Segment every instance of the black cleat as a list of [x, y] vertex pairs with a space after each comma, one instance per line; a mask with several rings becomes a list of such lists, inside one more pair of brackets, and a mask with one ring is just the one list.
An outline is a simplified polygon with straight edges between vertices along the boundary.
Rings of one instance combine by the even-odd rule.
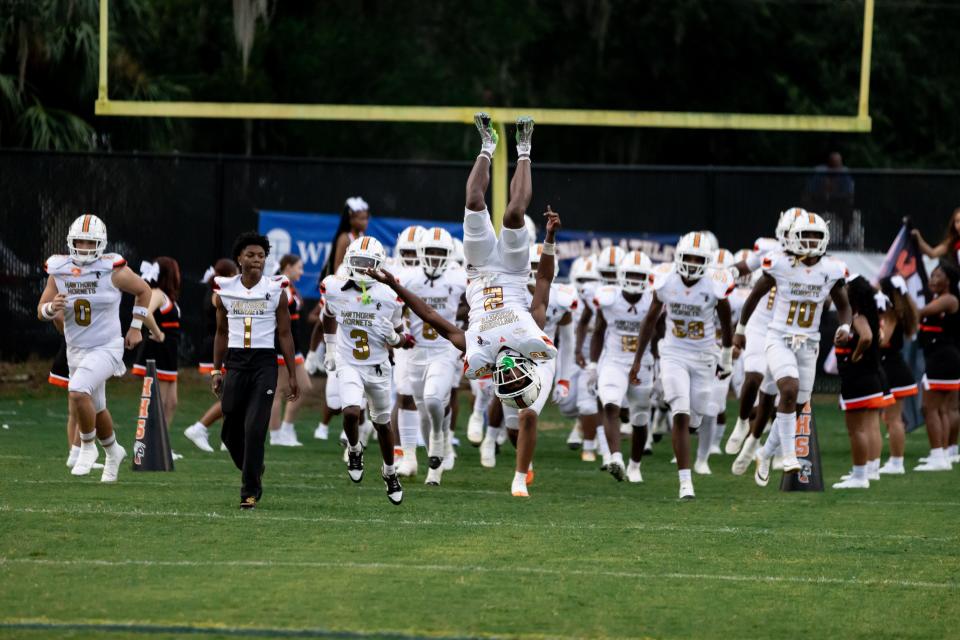
[[428, 467], [431, 469], [436, 469], [440, 468], [443, 460], [441, 457], [432, 456], [428, 458]]
[[358, 483], [362, 481], [364, 473], [363, 458], [363, 448], [362, 450], [355, 452], [348, 450], [348, 459], [347, 468], [349, 477], [354, 483]]
[[397, 505], [402, 504], [403, 496], [402, 487], [397, 474], [393, 472], [393, 474], [381, 476], [385, 484], [388, 499], [392, 504]]

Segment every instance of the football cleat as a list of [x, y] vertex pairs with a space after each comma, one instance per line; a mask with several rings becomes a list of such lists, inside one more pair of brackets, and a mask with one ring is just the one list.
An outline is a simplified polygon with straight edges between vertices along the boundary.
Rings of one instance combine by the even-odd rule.
[[694, 472], [700, 475], [711, 475], [712, 472], [706, 459], [697, 459], [695, 463], [693, 468]]
[[481, 443], [480, 448], [480, 462], [482, 467], [487, 468], [494, 468], [496, 465], [496, 440], [488, 432]]
[[448, 431], [445, 436], [444, 457], [443, 456], [442, 467], [443, 471], [450, 471], [454, 469], [456, 457], [456, 452], [453, 445], [451, 434]]
[[528, 490], [523, 478], [515, 478], [512, 484], [511, 492], [514, 497], [523, 497], [528, 498], [529, 494]]
[[798, 458], [794, 455], [787, 457], [785, 456], [782, 460], [782, 466], [784, 473], [796, 473], [800, 471], [801, 465]]
[[643, 481], [641, 473], [641, 466], [640, 462], [635, 462], [631, 460], [628, 464], [626, 472], [627, 480], [632, 483], [642, 483]]
[[755, 456], [759, 443], [759, 439], [753, 437], [748, 435], [739, 452], [732, 466], [732, 473], [735, 475], [742, 475], [746, 472]]
[[74, 465], [71, 470], [71, 475], [78, 476], [88, 475], [96, 462], [99, 455], [99, 451], [95, 443], [91, 442], [85, 447], [81, 444], [81, 450]]
[[535, 477], [535, 473], [531, 462], [525, 477], [525, 482], [527, 486], [533, 485]]
[[879, 474], [886, 475], [905, 475], [905, 469], [902, 464], [895, 464], [888, 460], [879, 470]]
[[240, 510], [251, 510], [255, 509], [257, 502], [257, 498], [254, 496], [249, 496], [242, 500], [240, 504]]
[[480, 134], [482, 143], [482, 152], [487, 152], [491, 157], [495, 151], [499, 138], [496, 128], [492, 124], [491, 118], [488, 113], [479, 112], [474, 115], [474, 122]]
[[744, 441], [750, 432], [750, 428], [749, 421], [738, 419], [733, 431], [725, 444], [724, 449], [725, 453], [729, 455], [736, 455], [740, 450], [743, 445]]
[[329, 440], [329, 429], [328, 425], [319, 422], [314, 432], [314, 438], [320, 440]]
[[695, 498], [695, 494], [693, 485], [692, 480], [681, 480], [679, 490], [679, 499], [684, 500], [690, 500]]
[[388, 475], [382, 474], [382, 478], [385, 484], [388, 499], [392, 504], [397, 505], [402, 503], [403, 496], [402, 487], [397, 474], [395, 473]]
[[[429, 467], [425, 481], [425, 484], [429, 486], [440, 486], [441, 482], [443, 469], [439, 464], [437, 467]], [[435, 458], [431, 458], [432, 461]]]
[[580, 457], [581, 457], [581, 461], [586, 462], [591, 462], [591, 463], [596, 461], [596, 452], [593, 450], [582, 449]]
[[582, 432], [578, 421], [571, 430], [566, 441], [568, 448], [572, 450], [577, 450], [581, 448], [583, 441]]
[[351, 481], [358, 484], [363, 478], [364, 472], [363, 451], [362, 446], [359, 451], [355, 452], [352, 451], [348, 448], [346, 452], [348, 456], [347, 465], [348, 475]]
[[626, 473], [624, 468], [622, 464], [618, 462], [614, 461], [610, 461], [607, 466], [607, 470], [618, 482], [622, 482], [626, 477]]
[[399, 460], [397, 470], [397, 474], [402, 477], [412, 477], [417, 475], [418, 469], [418, 464], [415, 447], [408, 447], [403, 450], [403, 455]]
[[120, 465], [126, 457], [126, 450], [116, 442], [108, 451], [107, 451], [101, 479], [101, 482], [109, 483], [116, 482], [118, 475]]
[[765, 457], [762, 452], [758, 452], [755, 457], [756, 466], [755, 475], [755, 481], [757, 485], [763, 487], [767, 486], [769, 479], [771, 463], [771, 458]]
[[529, 156], [532, 143], [532, 135], [534, 127], [534, 121], [532, 117], [526, 116], [519, 116], [516, 121], [516, 135], [517, 151], [519, 156]]

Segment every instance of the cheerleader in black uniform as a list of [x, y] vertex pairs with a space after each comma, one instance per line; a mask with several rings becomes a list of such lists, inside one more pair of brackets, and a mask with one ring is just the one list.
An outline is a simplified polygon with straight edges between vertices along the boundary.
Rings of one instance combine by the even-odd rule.
[[958, 391], [960, 387], [960, 353], [956, 344], [960, 304], [960, 294], [958, 290], [960, 271], [950, 263], [942, 262], [931, 274], [928, 283], [932, 298], [920, 311], [919, 340], [924, 352], [926, 370], [922, 380], [923, 386], [923, 410], [931, 449], [929, 457], [914, 469], [918, 471], [947, 471], [953, 468], [947, 452], [951, 430], [956, 428], [958, 417]]
[[904, 280], [900, 275], [883, 279], [880, 283], [881, 291], [889, 303], [881, 310], [880, 319], [881, 334], [880, 349], [881, 366], [895, 403], [884, 409], [882, 417], [887, 427], [890, 453], [887, 461], [879, 470], [879, 474], [904, 475], [905, 428], [902, 415], [904, 399], [918, 395], [918, 387], [913, 372], [902, 356], [905, 338], [911, 339], [916, 335], [918, 322], [917, 309]]
[[[286, 254], [279, 260], [279, 274], [287, 277], [291, 284], [286, 288], [291, 329], [295, 348], [295, 361], [297, 382], [301, 392], [296, 401], [287, 401], [285, 409], [281, 410], [282, 399], [279, 394], [275, 395], [271, 413], [269, 432], [271, 445], [288, 446], [302, 446], [297, 437], [294, 424], [305, 397], [304, 393], [312, 390], [312, 384], [304, 366], [301, 314], [303, 310], [303, 300], [294, 284], [303, 276], [303, 263], [300, 257], [292, 254]], [[288, 374], [278, 342], [277, 346], [278, 378], [278, 388], [286, 388]]]
[[848, 296], [853, 314], [850, 335], [845, 342], [836, 344], [837, 363], [841, 379], [840, 406], [843, 410], [850, 440], [853, 463], [853, 471], [848, 477], [833, 485], [833, 489], [864, 489], [870, 486], [867, 467], [871, 439], [879, 430], [879, 411], [887, 404], [885, 386], [880, 368], [879, 341], [879, 315], [873, 287], [861, 276], [853, 276], [847, 283]]
[[[215, 266], [208, 270], [205, 281], [208, 286], [202, 305], [203, 319], [203, 332], [201, 358], [198, 369], [204, 380], [209, 380], [210, 374], [213, 368], [213, 346], [216, 329], [216, 308], [213, 302], [213, 283], [216, 276], [229, 277], [237, 275], [238, 271], [236, 263], [231, 258], [221, 258], [216, 262]], [[216, 400], [203, 415], [200, 420], [194, 423], [184, 431], [185, 436], [204, 452], [214, 452], [209, 443], [209, 429], [212, 425], [223, 417], [220, 400]], [[221, 443], [221, 450], [225, 450], [225, 446]]]
[[141, 275], [152, 288], [150, 303], [148, 309], [162, 332], [160, 336], [152, 335], [142, 343], [136, 362], [132, 368], [132, 374], [141, 377], [146, 375], [146, 360], [151, 359], [156, 361], [157, 375], [168, 430], [172, 423], [178, 402], [178, 362], [180, 326], [180, 309], [177, 303], [181, 287], [181, 279], [179, 266], [176, 260], [162, 255], [154, 263], [144, 262], [140, 266]]

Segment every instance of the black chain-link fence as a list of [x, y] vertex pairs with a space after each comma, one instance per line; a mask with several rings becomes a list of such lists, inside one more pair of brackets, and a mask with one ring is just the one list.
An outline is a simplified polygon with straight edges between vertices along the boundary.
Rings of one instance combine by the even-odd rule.
[[[453, 220], [461, 218], [469, 162], [449, 163], [358, 161], [182, 155], [0, 152], [0, 310], [3, 314], [0, 360], [21, 359], [32, 353], [47, 356], [57, 349], [58, 338], [50, 326], [35, 319], [36, 303], [44, 285], [43, 262], [49, 255], [64, 252], [67, 227], [80, 213], [93, 212], [103, 218], [109, 229], [109, 250], [122, 254], [135, 269], [141, 260], [169, 254], [179, 261], [183, 274], [182, 358], [191, 362], [200, 342], [201, 276], [210, 264], [228, 253], [234, 236], [256, 226], [258, 209], [339, 212], [347, 196], [362, 195], [371, 205], [371, 215]], [[825, 175], [812, 169], [547, 165], [534, 163], [534, 211], [542, 211], [548, 204], [561, 213], [567, 229], [626, 232], [680, 232], [703, 228], [712, 229], [731, 251], [751, 245], [757, 236], [771, 235], [778, 211], [797, 205], [830, 214], [834, 238], [849, 247], [885, 251], [905, 216], [910, 216], [928, 239], [938, 241], [952, 210], [960, 204], [960, 172], [858, 171]]]

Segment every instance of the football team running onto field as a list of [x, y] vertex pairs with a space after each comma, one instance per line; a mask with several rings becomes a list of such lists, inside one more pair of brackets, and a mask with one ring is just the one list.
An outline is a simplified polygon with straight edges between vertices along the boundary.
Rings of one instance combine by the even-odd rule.
[[[931, 451], [916, 471], [948, 471], [957, 461], [960, 384], [960, 270], [944, 262], [930, 276], [931, 299], [918, 310], [899, 275], [882, 280], [877, 288], [827, 253], [829, 228], [821, 216], [795, 207], [780, 214], [772, 237], [732, 256], [708, 230], [692, 231], [679, 238], [672, 262], [654, 265], [645, 253], [612, 247], [573, 262], [569, 286], [556, 283], [558, 214], [547, 208], [543, 243], [526, 211], [532, 199], [531, 149], [534, 120], [523, 116], [516, 121], [517, 162], [499, 237], [485, 202], [492, 160], [501, 142], [487, 114], [474, 116], [482, 146], [467, 180], [462, 245], [443, 228], [410, 227], [401, 233], [392, 262], [379, 240], [365, 234], [368, 207], [359, 197], [348, 200], [350, 229], [336, 240], [343, 258], [322, 281], [318, 321], [305, 360], [294, 338], [304, 303], [291, 283], [303, 273], [298, 257], [283, 256], [280, 276], [264, 273], [270, 241], [252, 231], [237, 238], [231, 261], [222, 260], [210, 280], [209, 307], [213, 334], [206, 366], [219, 401], [185, 433], [201, 450], [210, 451], [207, 429], [223, 415], [222, 441], [241, 473], [241, 508], [253, 509], [261, 498], [268, 427], [272, 444], [299, 446], [293, 426], [302, 390], [321, 366], [327, 371], [327, 412], [314, 437], [327, 440], [330, 417], [342, 410], [347, 475], [356, 484], [364, 480], [366, 443], [375, 434], [383, 460], [379, 472], [391, 504], [404, 500], [400, 479], [418, 475], [417, 446], [427, 448], [426, 485], [439, 486], [454, 467], [456, 391], [466, 376], [476, 397], [466, 436], [480, 451], [481, 466], [494, 467], [498, 448], [509, 439], [517, 449], [511, 495], [529, 497], [539, 417], [549, 399], [565, 417], [577, 419], [567, 443], [589, 463], [600, 453], [604, 469], [619, 481], [642, 483], [641, 462], [657, 432], [670, 430], [681, 499], [695, 498], [692, 474], [710, 475], [710, 455], [735, 454], [731, 472], [741, 476], [753, 465], [756, 484], [766, 486], [775, 465], [788, 474], [804, 472], [806, 452], [796, 450], [797, 417], [813, 393], [824, 308], [833, 303], [839, 323], [833, 338], [841, 382], [840, 400], [851, 441], [852, 471], [832, 486], [836, 489], [866, 489], [883, 474], [905, 474], [902, 402], [919, 391], [900, 350], [916, 334], [926, 356], [923, 405]], [[102, 481], [115, 481], [126, 452], [116, 441], [105, 397], [106, 378], [124, 373], [123, 349], [139, 346], [143, 324], [151, 331], [133, 372], [144, 375], [146, 358], [157, 360], [168, 420], [176, 406], [179, 268], [173, 258], [161, 258], [140, 268], [149, 284], [132, 272], [120, 256], [106, 253], [106, 226], [89, 213], [75, 220], [67, 236], [69, 255], [50, 257], [37, 317], [63, 328], [66, 356], [49, 379], [69, 389], [71, 473], [87, 475], [98, 460], [97, 438], [106, 453]], [[125, 338], [120, 338], [120, 292], [135, 295], [134, 319]], [[740, 400], [733, 432], [723, 444], [725, 403], [731, 388]], [[881, 416], [889, 432], [890, 458], [881, 466]], [[621, 449], [621, 433], [631, 435], [627, 462]], [[278, 365], [287, 404], [283, 414], [278, 389]], [[691, 433], [699, 437], [695, 460], [691, 465]], [[363, 224], [354, 229], [354, 215], [364, 214]]]

